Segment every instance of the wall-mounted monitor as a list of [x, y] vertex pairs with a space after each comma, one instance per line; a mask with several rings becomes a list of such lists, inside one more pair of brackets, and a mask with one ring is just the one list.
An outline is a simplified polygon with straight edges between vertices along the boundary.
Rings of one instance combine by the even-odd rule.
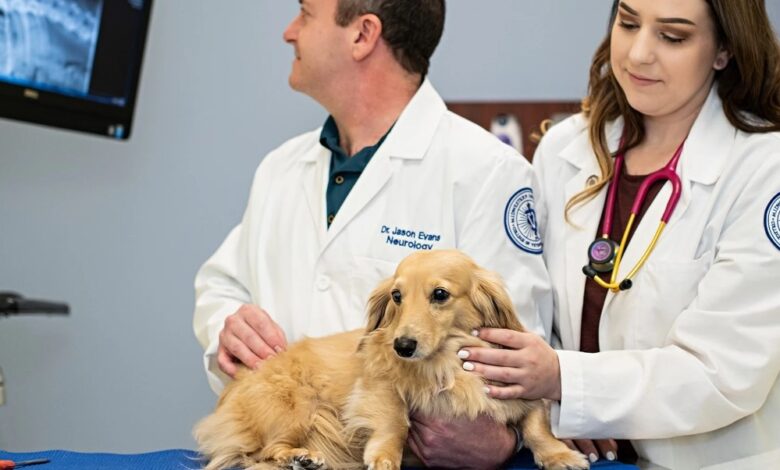
[[45, 125], [97, 134], [119, 139], [127, 139], [130, 133], [152, 1], [148, 0], [0, 0], [0, 116]]

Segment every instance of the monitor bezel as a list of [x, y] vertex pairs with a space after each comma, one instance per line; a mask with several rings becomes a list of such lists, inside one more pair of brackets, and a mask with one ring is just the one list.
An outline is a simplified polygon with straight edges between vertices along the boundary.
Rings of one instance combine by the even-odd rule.
[[124, 106], [99, 102], [87, 98], [63, 94], [32, 87], [0, 81], [0, 117], [47, 126], [99, 135], [119, 140], [127, 140], [131, 135], [133, 120], [139, 87], [150, 22], [153, 0], [145, 0], [141, 13], [140, 26], [135, 51], [133, 55], [133, 67], [128, 73], [128, 93]]

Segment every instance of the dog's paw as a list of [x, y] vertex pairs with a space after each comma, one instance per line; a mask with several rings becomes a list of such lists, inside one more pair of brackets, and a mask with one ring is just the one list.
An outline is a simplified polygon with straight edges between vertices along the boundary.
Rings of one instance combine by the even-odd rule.
[[568, 449], [543, 456], [535, 456], [535, 463], [541, 468], [548, 470], [587, 470], [591, 467], [588, 459], [582, 454], [576, 451]]
[[324, 470], [326, 469], [324, 456], [317, 452], [309, 452], [305, 455], [300, 455], [293, 458], [294, 470]]
[[383, 457], [379, 457], [365, 462], [367, 470], [400, 470], [400, 460]]
[[276, 456], [276, 460], [280, 465], [280, 467], [286, 470], [324, 470], [327, 468], [324, 457], [321, 453], [302, 448], [292, 448], [280, 453]]

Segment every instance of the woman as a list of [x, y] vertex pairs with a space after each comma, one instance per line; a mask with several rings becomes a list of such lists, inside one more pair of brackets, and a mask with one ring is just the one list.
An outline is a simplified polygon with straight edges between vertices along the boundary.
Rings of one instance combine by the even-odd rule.
[[[534, 159], [542, 190], [545, 254], [555, 291], [554, 339], [557, 352], [533, 335], [485, 328], [480, 337], [507, 346], [504, 350], [474, 349], [460, 351], [466, 369], [508, 385], [488, 388], [491, 396], [553, 399], [551, 418], [557, 436], [585, 439], [576, 443], [590, 457], [624, 458], [634, 449], [641, 457], [670, 469], [707, 468], [777, 468], [780, 457], [780, 132], [780, 53], [762, 0], [623, 0], [614, 4], [610, 32], [595, 54], [584, 112], [553, 127], [542, 141]], [[679, 203], [664, 216], [674, 185], [663, 180], [651, 185], [633, 220], [628, 221], [639, 186], [649, 175], [664, 168], [679, 178]], [[622, 239], [625, 248], [610, 262], [610, 250], [618, 251]], [[657, 237], [656, 247], [643, 261], [643, 254]], [[656, 236], [662, 218], [669, 221], [660, 236]], [[619, 449], [611, 438], [631, 440]], [[619, 266], [613, 277], [611, 263]]]

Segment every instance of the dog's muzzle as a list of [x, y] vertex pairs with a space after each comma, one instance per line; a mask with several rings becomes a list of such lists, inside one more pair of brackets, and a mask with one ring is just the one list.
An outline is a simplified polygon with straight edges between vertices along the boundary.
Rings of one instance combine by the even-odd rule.
[[401, 337], [394, 340], [394, 349], [399, 356], [405, 358], [409, 358], [413, 356], [416, 350], [417, 346], [417, 341], [414, 339], [406, 337]]

